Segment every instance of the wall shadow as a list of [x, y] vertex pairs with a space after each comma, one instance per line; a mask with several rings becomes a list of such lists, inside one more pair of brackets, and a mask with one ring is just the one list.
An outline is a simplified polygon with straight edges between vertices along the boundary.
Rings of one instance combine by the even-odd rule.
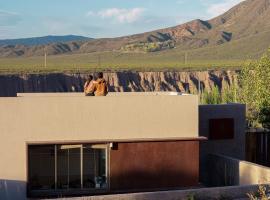
[[0, 179], [0, 199], [7, 200], [22, 200], [27, 199], [26, 196], [26, 182], [24, 181], [12, 180]]

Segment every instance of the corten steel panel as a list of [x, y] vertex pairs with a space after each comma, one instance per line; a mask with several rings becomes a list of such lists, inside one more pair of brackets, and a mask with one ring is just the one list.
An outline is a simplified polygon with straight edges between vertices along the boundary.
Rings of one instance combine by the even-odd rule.
[[164, 189], [180, 187], [194, 186], [198, 185], [199, 167], [199, 141], [176, 141], [172, 142], [150, 142], [128, 143], [118, 143], [116, 150], [110, 150], [110, 188], [112, 191], [135, 190], [160, 189]]

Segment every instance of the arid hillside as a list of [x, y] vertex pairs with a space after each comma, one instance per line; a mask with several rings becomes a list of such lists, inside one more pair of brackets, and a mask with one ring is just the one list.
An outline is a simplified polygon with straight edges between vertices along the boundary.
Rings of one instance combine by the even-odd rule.
[[[202, 90], [211, 90], [216, 85], [221, 89], [228, 86], [238, 84], [238, 72], [234, 71], [220, 70], [221, 71], [173, 72], [119, 72], [105, 73], [105, 78], [108, 82], [110, 92], [133, 92], [156, 91], [172, 91], [198, 93], [199, 84]], [[88, 74], [72, 74], [58, 73], [56, 74], [24, 74], [4, 75], [0, 75], [0, 96], [13, 96], [20, 92], [82, 92], [84, 82]]]
[[270, 0], [246, 0], [231, 9], [225, 13], [213, 19], [205, 21], [198, 19], [174, 27], [162, 29], [145, 33], [116, 38], [111, 38], [97, 39], [78, 42], [70, 42], [54, 43], [46, 45], [29, 46], [19, 45], [0, 45], [0, 57], [4, 58], [9, 57], [17, 57], [24, 56], [28, 57], [35, 56], [42, 56], [45, 50], [48, 55], [71, 54], [77, 54], [110, 51], [135, 52], [143, 52], [172, 51], [197, 50], [203, 48], [211, 54], [222, 51], [226, 52], [230, 51], [232, 55], [236, 52], [243, 52], [241, 57], [245, 57], [247, 50], [251, 55], [256, 54], [259, 48], [262, 53], [270, 46]]

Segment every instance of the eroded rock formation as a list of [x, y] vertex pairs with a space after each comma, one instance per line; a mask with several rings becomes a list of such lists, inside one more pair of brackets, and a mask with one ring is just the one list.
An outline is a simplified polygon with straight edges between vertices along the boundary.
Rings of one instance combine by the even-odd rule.
[[[211, 90], [216, 84], [220, 89], [232, 85], [237, 84], [238, 71], [219, 70], [215, 71], [167, 72], [116, 72], [104, 73], [105, 79], [107, 79], [109, 84], [109, 90], [112, 92], [120, 92], [161, 91], [172, 91], [196, 93], [199, 87], [203, 90]], [[54, 74], [24, 74], [4, 75], [0, 75], [0, 96], [14, 96], [18, 93], [29, 92], [82, 92], [84, 82], [88, 74], [76, 73], [77, 74], [62, 73], [56, 73]]]

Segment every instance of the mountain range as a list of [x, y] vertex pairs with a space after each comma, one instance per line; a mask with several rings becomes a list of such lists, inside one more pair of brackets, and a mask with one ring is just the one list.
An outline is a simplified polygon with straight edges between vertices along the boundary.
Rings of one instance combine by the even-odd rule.
[[50, 36], [38, 37], [28, 38], [12, 39], [8, 39], [0, 40], [0, 46], [7, 45], [21, 45], [30, 46], [45, 45], [53, 43], [57, 43], [75, 41], [83, 41], [93, 39], [91, 38], [90, 38], [82, 36], [72, 35], [58, 36], [48, 35]]
[[94, 39], [78, 36], [67, 36], [63, 37], [49, 36], [42, 38], [38, 38], [11, 40], [0, 40], [0, 57], [12, 57], [35, 56], [42, 56], [45, 50], [48, 55], [71, 54], [75, 54], [110, 51], [131, 52], [149, 52], [192, 51], [203, 52], [201, 56], [207, 55], [207, 53], [220, 55], [224, 59], [232, 57], [239, 59], [247, 56], [256, 57], [260, 55], [270, 47], [270, 0], [247, 0], [242, 2], [223, 14], [210, 20], [203, 20], [197, 19], [177, 26], [139, 34], [115, 38]]

